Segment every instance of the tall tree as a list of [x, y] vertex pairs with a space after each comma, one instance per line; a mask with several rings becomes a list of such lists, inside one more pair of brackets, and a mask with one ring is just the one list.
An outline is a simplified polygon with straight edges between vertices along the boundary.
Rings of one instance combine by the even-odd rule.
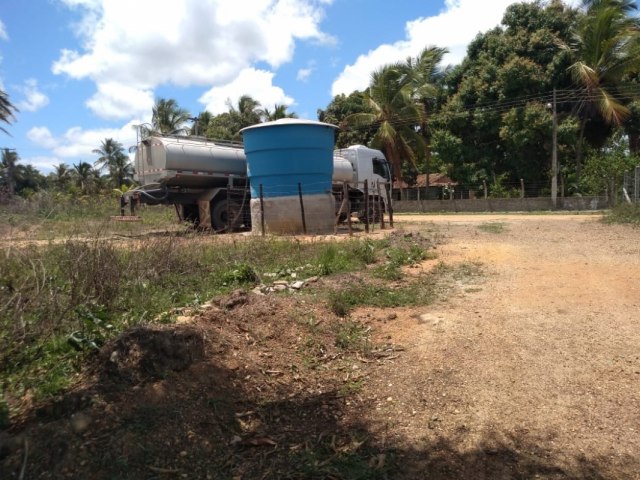
[[584, 151], [585, 132], [591, 120], [601, 120], [611, 126], [620, 126], [630, 114], [629, 108], [625, 105], [628, 94], [624, 89], [627, 74], [640, 72], [640, 19], [633, 15], [637, 8], [633, 0], [583, 0], [584, 13], [579, 18], [573, 30], [571, 42], [563, 46], [575, 55], [575, 62], [571, 65], [570, 70], [576, 83], [581, 87], [580, 101], [577, 105], [577, 114], [581, 120], [577, 146], [576, 161], [576, 176], [579, 183]]
[[180, 130], [189, 119], [190, 115], [188, 111], [178, 106], [177, 102], [173, 99], [158, 98], [155, 103], [152, 110], [152, 122], [153, 132], [148, 133], [170, 134]]
[[108, 167], [118, 161], [119, 157], [126, 156], [124, 148], [122, 144], [112, 138], [105, 138], [101, 143], [99, 148], [92, 150], [92, 153], [101, 156], [94, 163], [94, 168], [100, 171]]
[[5, 148], [2, 151], [2, 160], [0, 164], [0, 171], [2, 182], [4, 185], [9, 196], [15, 195], [16, 191], [16, 172], [18, 160], [18, 156], [15, 150]]
[[92, 166], [92, 165], [87, 162], [82, 161], [77, 164], [73, 164], [73, 177], [75, 181], [76, 185], [80, 190], [82, 194], [86, 194], [90, 192], [93, 186], [97, 173]]
[[345, 124], [357, 128], [368, 128], [372, 126], [377, 128], [372, 140], [372, 146], [383, 149], [392, 166], [394, 177], [400, 180], [402, 164], [407, 160], [415, 164], [416, 158], [414, 147], [422, 149], [424, 141], [414, 128], [424, 120], [424, 110], [418, 105], [412, 101], [410, 87], [411, 76], [406, 75], [406, 70], [403, 64], [391, 64], [381, 68], [372, 74], [370, 85], [364, 94], [366, 103], [373, 113], [355, 113], [345, 118]]
[[123, 145], [119, 142], [111, 138], [107, 138], [101, 142], [100, 148], [92, 150], [94, 154], [100, 155], [99, 159], [94, 163], [94, 167], [99, 171], [106, 167], [109, 173], [109, 179], [114, 187], [117, 188], [124, 184], [128, 184], [132, 179], [133, 175], [133, 168], [129, 159], [125, 152]]
[[[363, 92], [355, 91], [348, 95], [340, 94], [334, 97], [327, 107], [323, 110], [318, 108], [317, 113], [319, 121], [335, 125], [344, 125], [343, 122], [347, 116], [357, 113], [372, 113], [365, 99]], [[355, 144], [368, 145], [373, 135], [374, 127], [358, 129], [352, 128], [342, 128], [337, 132], [336, 145], [337, 148], [344, 148]]]
[[440, 65], [448, 49], [432, 46], [424, 48], [416, 58], [409, 57], [406, 62], [407, 73], [411, 79], [412, 96], [414, 100], [423, 111], [423, 116], [419, 126], [420, 132], [424, 140], [423, 145], [424, 149], [420, 157], [424, 159], [427, 195], [429, 188], [429, 177], [431, 162], [431, 140], [432, 132], [428, 121], [433, 109], [435, 109], [439, 95], [439, 90], [443, 72]]
[[288, 107], [283, 104], [275, 104], [273, 110], [270, 110], [267, 108], [262, 109], [261, 114], [262, 120], [266, 122], [273, 121], [286, 118], [297, 118], [297, 114], [294, 112], [287, 112]]
[[244, 128], [255, 124], [260, 123], [260, 116], [261, 112], [260, 108], [260, 103], [249, 95], [243, 95], [238, 99], [237, 108], [228, 101], [229, 113], [233, 119], [238, 125], [238, 131]]
[[63, 163], [59, 163], [61, 164], [54, 165], [54, 169], [50, 177], [52, 183], [55, 188], [61, 191], [65, 190], [65, 189], [71, 178], [71, 171], [67, 165]]
[[193, 121], [193, 124], [190, 130], [190, 134], [193, 135], [201, 136], [205, 135], [209, 125], [213, 116], [210, 112], [205, 110], [196, 117], [189, 119]]
[[[8, 96], [6, 92], [0, 89], [0, 122], [10, 125], [15, 118], [15, 114], [18, 110], [10, 101]], [[0, 132], [9, 133], [2, 127], [0, 127]]]

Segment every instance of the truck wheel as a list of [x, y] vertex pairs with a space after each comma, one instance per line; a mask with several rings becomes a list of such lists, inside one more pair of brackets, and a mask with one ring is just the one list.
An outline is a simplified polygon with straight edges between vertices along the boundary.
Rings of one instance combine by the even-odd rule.
[[234, 200], [229, 201], [229, 208], [227, 208], [227, 200], [225, 199], [211, 204], [211, 219], [214, 230], [218, 232], [227, 232], [238, 228], [242, 223], [242, 215], [240, 205], [233, 201]]

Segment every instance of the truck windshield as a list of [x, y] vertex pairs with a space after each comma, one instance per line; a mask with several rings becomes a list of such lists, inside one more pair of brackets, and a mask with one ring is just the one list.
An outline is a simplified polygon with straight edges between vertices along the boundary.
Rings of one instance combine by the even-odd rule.
[[384, 178], [388, 181], [390, 181], [390, 176], [388, 166], [386, 160], [377, 158], [373, 158], [372, 163], [373, 161], [373, 172], [378, 175]]

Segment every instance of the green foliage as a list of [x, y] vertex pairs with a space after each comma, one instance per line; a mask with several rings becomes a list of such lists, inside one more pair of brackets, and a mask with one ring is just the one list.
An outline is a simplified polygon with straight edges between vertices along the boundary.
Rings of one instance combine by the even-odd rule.
[[237, 285], [252, 284], [260, 280], [252, 266], [243, 262], [231, 267], [233, 268], [223, 274], [222, 279], [224, 285]]
[[598, 195], [603, 193], [606, 189], [610, 189], [612, 185], [617, 190], [622, 184], [624, 173], [628, 171], [633, 171], [636, 165], [640, 165], [640, 157], [630, 154], [628, 146], [628, 137], [624, 135], [622, 131], [617, 131], [611, 138], [607, 144], [600, 150], [591, 151], [587, 158], [584, 169], [581, 184], [585, 193]]
[[[373, 113], [367, 103], [364, 94], [358, 91], [355, 91], [349, 95], [340, 94], [333, 98], [325, 110], [318, 109], [317, 113], [319, 121], [335, 125], [342, 125], [346, 118], [353, 114], [362, 113]], [[336, 148], [345, 148], [351, 145], [361, 144], [362, 145], [368, 145], [373, 136], [374, 128], [353, 128], [341, 129], [337, 131], [336, 142]]]
[[369, 328], [357, 322], [351, 320], [347, 320], [340, 325], [336, 333], [336, 346], [343, 350], [365, 352], [370, 347], [369, 336]]
[[[515, 4], [508, 7], [503, 18], [503, 26], [478, 35], [469, 45], [466, 60], [446, 76], [447, 91], [453, 92], [437, 118], [439, 134], [434, 134], [434, 150], [441, 158], [451, 179], [478, 187], [483, 182], [505, 174], [505, 183], [516, 183], [523, 177], [526, 184], [542, 187], [547, 183], [550, 164], [551, 118], [544, 102], [534, 100], [522, 106], [522, 96], [546, 96], [553, 87], [570, 88], [571, 82], [567, 72], [571, 57], [557, 46], [559, 40], [568, 40], [575, 13], [557, 1], [547, 4], [535, 3]], [[561, 150], [573, 141], [559, 136]]]
[[612, 209], [608, 216], [603, 220], [607, 223], [630, 224], [636, 226], [640, 226], [640, 204], [635, 204], [621, 203]]
[[373, 284], [365, 282], [351, 283], [343, 288], [329, 292], [328, 301], [329, 307], [337, 316], [345, 317], [355, 308], [363, 305], [384, 308], [417, 305], [427, 305], [434, 300], [433, 279], [425, 275], [417, 281], [408, 283], [394, 288], [389, 286]]
[[505, 231], [505, 224], [501, 222], [486, 222], [477, 226], [478, 230], [488, 233], [493, 233], [497, 234]]

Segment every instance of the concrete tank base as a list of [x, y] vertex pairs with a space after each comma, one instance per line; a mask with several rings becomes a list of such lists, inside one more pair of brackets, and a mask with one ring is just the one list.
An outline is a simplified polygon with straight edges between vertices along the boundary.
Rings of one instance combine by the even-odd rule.
[[[304, 233], [301, 213], [300, 198], [296, 196], [287, 196], [285, 197], [274, 197], [264, 198], [264, 215], [265, 233], [274, 234], [300, 234]], [[307, 195], [302, 196], [304, 206], [307, 234], [329, 234], [334, 232], [335, 210], [335, 198], [330, 192], [321, 194]], [[262, 234], [260, 199], [252, 199], [250, 203], [251, 210], [252, 234]]]

